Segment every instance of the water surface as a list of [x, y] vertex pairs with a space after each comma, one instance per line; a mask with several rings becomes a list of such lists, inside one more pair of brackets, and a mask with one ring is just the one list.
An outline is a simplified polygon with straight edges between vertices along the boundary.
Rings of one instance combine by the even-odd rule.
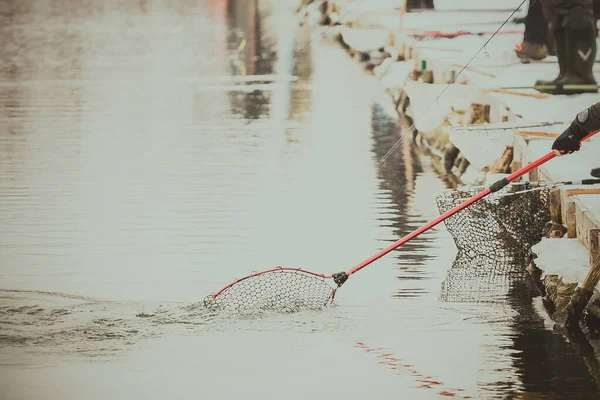
[[434, 198], [447, 187], [426, 156], [420, 155], [407, 139], [378, 169], [375, 165], [397, 140], [403, 128], [377, 83], [340, 49], [298, 26], [294, 16], [295, 1], [177, 1], [93, 3], [37, 1], [5, 2], [0, 5], [0, 163], [0, 369], [0, 392], [2, 399], [259, 398], [438, 398], [442, 397], [505, 398], [523, 392], [548, 398], [582, 398], [599, 394], [588, 368], [595, 366], [593, 352], [573, 348], [551, 330], [537, 299], [515, 285], [491, 288], [509, 300], [492, 304], [441, 301], [441, 287], [457, 253], [443, 225], [426, 233], [356, 274], [338, 291], [336, 305], [323, 311], [233, 319], [205, 313], [200, 304], [205, 295], [248, 273], [281, 265], [329, 273], [346, 270], [439, 215]]

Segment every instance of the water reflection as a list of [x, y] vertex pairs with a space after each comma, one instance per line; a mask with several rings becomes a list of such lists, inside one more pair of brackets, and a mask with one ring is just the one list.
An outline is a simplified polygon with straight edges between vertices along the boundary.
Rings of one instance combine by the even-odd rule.
[[[439, 261], [440, 255], [430, 250], [435, 247], [437, 238], [425, 235], [402, 246], [398, 252], [398, 268], [400, 281], [426, 279], [437, 274], [429, 269], [443, 267], [446, 271], [438, 298], [443, 302], [489, 304], [483, 307], [507, 308], [505, 322], [496, 327], [497, 346], [491, 350], [481, 369], [482, 377], [491, 370], [503, 371], [498, 363], [500, 354], [509, 356], [512, 366], [504, 370], [504, 374], [516, 378], [499, 381], [481, 382], [479, 392], [483, 398], [561, 398], [586, 399], [600, 396], [598, 389], [600, 371], [598, 357], [588, 342], [569, 343], [558, 333], [548, 329], [548, 321], [542, 316], [545, 311], [534, 306], [541, 301], [537, 288], [524, 268], [524, 264], [510, 257], [496, 258], [459, 252], [451, 263]], [[394, 237], [400, 238], [427, 221], [411, 214], [410, 207], [415, 195], [415, 182], [424, 170], [420, 155], [411, 143], [410, 138], [406, 138], [401, 145], [379, 168], [380, 186], [382, 193], [389, 194], [393, 208], [393, 214], [379, 220], [384, 224], [390, 224], [394, 229]], [[372, 115], [374, 142], [373, 151], [379, 161], [397, 140], [402, 131], [401, 122], [387, 116], [379, 104], [373, 104]], [[426, 285], [398, 289], [395, 296], [400, 299], [430, 296]], [[492, 327], [501, 321], [488, 320], [484, 322]]]
[[539, 295], [538, 291], [529, 275], [525, 270], [523, 265], [510, 257], [498, 258], [480, 254], [474, 255], [464, 251], [459, 251], [447, 272], [443, 282], [440, 294], [441, 301], [450, 302], [495, 303], [506, 303], [513, 300], [518, 299], [523, 303], [530, 303], [533, 298]]
[[[262, 22], [258, 0], [249, 0], [245, 1], [227, 1], [227, 15], [228, 29], [227, 42], [230, 53], [230, 75], [269, 75], [274, 73], [274, 64], [277, 57], [275, 48], [276, 43], [263, 33]], [[231, 104], [231, 112], [247, 120], [253, 120], [268, 117], [271, 100], [271, 94], [266, 91], [249, 88], [249, 90], [231, 90], [228, 94]]]
[[228, 43], [231, 50], [238, 49], [238, 53], [232, 55], [231, 65], [232, 75], [268, 75], [274, 73], [274, 62], [277, 58], [276, 45], [276, 39], [266, 34], [263, 24], [271, 17], [272, 8], [271, 4], [254, 0], [244, 1], [227, 1], [229, 30]]
[[[395, 119], [387, 115], [380, 104], [374, 103], [372, 109], [372, 129], [374, 138], [373, 152], [377, 163], [387, 154], [385, 161], [379, 165], [378, 172], [380, 192], [389, 195], [391, 209], [386, 211], [393, 214], [379, 218], [383, 226], [392, 226], [394, 237], [388, 241], [393, 242], [406, 235], [428, 221], [412, 213], [410, 207], [414, 195], [417, 176], [423, 172], [423, 168], [420, 157], [411, 139], [412, 134], [407, 132], [403, 119]], [[397, 254], [399, 274], [398, 278], [404, 280], [417, 280], [426, 279], [430, 272], [425, 269], [425, 261], [435, 258], [430, 249], [432, 240], [430, 235], [425, 233], [401, 246], [391, 254]], [[399, 289], [396, 297], [417, 297], [427, 293], [425, 289], [417, 287]], [[388, 153], [401, 137], [402, 139], [397, 147], [389, 155]]]
[[506, 388], [506, 398], [511, 398], [587, 399], [600, 398], [600, 379], [598, 358], [590, 344], [586, 342], [580, 343], [567, 343], [562, 335], [548, 329], [546, 320], [540, 316], [541, 309], [527, 299], [517, 298], [513, 298], [513, 306], [518, 312], [518, 316], [514, 318], [510, 325], [513, 332], [510, 336], [512, 343], [511, 347], [514, 351], [513, 356], [513, 365], [521, 382], [518, 388], [508, 388], [505, 382], [499, 382], [496, 386]]

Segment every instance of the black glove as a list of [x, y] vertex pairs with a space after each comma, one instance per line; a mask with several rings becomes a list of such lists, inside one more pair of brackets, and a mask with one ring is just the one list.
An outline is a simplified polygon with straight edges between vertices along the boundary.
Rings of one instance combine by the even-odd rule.
[[576, 139], [576, 135], [573, 131], [573, 126], [570, 126], [555, 140], [552, 146], [552, 150], [558, 150], [564, 154], [569, 154], [574, 152], [580, 150], [581, 146], [580, 140]]

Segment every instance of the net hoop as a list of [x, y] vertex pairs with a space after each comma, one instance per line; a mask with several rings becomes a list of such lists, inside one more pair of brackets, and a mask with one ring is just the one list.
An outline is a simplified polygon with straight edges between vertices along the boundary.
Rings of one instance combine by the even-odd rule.
[[333, 277], [322, 274], [309, 271], [299, 268], [288, 268], [279, 266], [265, 271], [254, 272], [249, 275], [242, 278], [238, 279], [224, 287], [210, 297], [214, 298], [213, 299], [232, 287], [237, 284], [245, 280], [261, 275], [268, 273], [282, 271], [295, 272], [299, 272], [308, 274], [320, 278], [329, 279]]
[[[524, 190], [519, 189], [519, 184], [514, 184], [491, 194], [481, 201], [454, 215], [445, 220], [445, 224], [455, 243], [458, 250], [479, 255], [488, 255], [496, 257], [509, 253], [526, 255], [532, 246], [541, 240], [543, 227], [550, 220], [549, 203], [549, 194], [556, 184], [526, 185]], [[440, 194], [436, 200], [440, 213], [445, 212], [484, 188], [481, 187], [468, 187]]]
[[[250, 309], [264, 309], [268, 310], [277, 309], [295, 310], [321, 308], [333, 303], [338, 287], [333, 287], [324, 280], [333, 278], [333, 276], [314, 272], [298, 268], [288, 268], [279, 266], [268, 270], [256, 272], [232, 282], [213, 294], [206, 297], [204, 301], [204, 307], [212, 309], [224, 308], [240, 311]], [[270, 288], [261, 288], [266, 283]], [[257, 279], [254, 283], [253, 278]]]

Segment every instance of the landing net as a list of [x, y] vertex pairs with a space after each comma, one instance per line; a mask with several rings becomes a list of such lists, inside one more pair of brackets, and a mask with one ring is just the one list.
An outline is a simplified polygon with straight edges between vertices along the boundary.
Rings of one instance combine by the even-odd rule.
[[[532, 246], [541, 241], [543, 228], [550, 219], [549, 202], [551, 186], [544, 186], [517, 191], [523, 185], [510, 185], [505, 188], [482, 199], [450, 217], [445, 220], [446, 228], [453, 238], [458, 249], [468, 255], [486, 255], [497, 259], [504, 257], [514, 258], [518, 254], [525, 255], [529, 253]], [[440, 195], [436, 200], [440, 213], [445, 213], [486, 188], [476, 187], [463, 190], [458, 190]]]
[[204, 305], [210, 310], [244, 312], [267, 311], [282, 313], [289, 313], [303, 310], [320, 309], [328, 305], [333, 299], [335, 289], [326, 282], [325, 276], [298, 269], [275, 268], [271, 270], [252, 274], [233, 283], [216, 294], [208, 296], [204, 301]]
[[[535, 257], [530, 248], [541, 241], [544, 226], [551, 219], [549, 207], [551, 186], [542, 186], [523, 190], [524, 186], [520, 184], [508, 186], [502, 190], [487, 196], [445, 220], [446, 228], [453, 238], [458, 249], [457, 256], [448, 272], [441, 291], [441, 300], [453, 302], [504, 302], [510, 297], [531, 296], [537, 291], [530, 283], [525, 267], [531, 259]], [[437, 197], [437, 203], [440, 213], [445, 213], [486, 188], [477, 187], [445, 193]]]

